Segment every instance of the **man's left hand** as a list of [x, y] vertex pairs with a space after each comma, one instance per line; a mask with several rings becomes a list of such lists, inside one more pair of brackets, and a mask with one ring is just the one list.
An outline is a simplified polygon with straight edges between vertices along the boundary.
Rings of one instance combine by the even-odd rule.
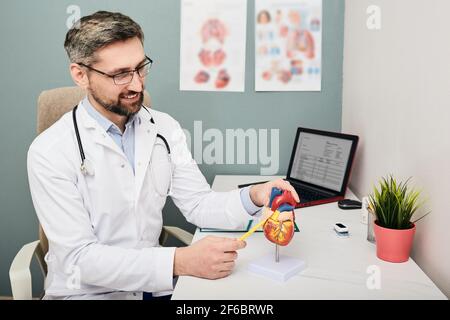
[[290, 191], [296, 202], [300, 202], [299, 196], [295, 190], [289, 182], [282, 179], [277, 179], [263, 184], [255, 185], [251, 186], [250, 191], [250, 197], [253, 202], [256, 206], [268, 206], [270, 201], [270, 197], [273, 186], [282, 190], [286, 190]]

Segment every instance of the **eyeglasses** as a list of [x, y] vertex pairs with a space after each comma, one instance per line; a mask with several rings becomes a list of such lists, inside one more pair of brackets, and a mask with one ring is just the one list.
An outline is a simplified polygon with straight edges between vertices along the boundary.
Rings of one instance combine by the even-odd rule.
[[116, 85], [123, 85], [131, 83], [133, 79], [135, 73], [137, 72], [140, 77], [142, 78], [146, 77], [149, 73], [153, 62], [153, 60], [147, 56], [146, 57], [145, 63], [133, 70], [122, 72], [112, 75], [106, 73], [96, 69], [92, 67], [82, 63], [76, 63], [91, 70], [108, 77], [112, 78]]

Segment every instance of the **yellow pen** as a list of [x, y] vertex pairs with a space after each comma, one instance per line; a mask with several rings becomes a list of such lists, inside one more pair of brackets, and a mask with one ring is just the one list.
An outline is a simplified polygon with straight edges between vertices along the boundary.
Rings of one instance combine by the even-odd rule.
[[[261, 220], [258, 224], [253, 227], [238, 239], [241, 241], [243, 241], [246, 239], [252, 234], [266, 222], [271, 216], [272, 215], [268, 215], [266, 218]], [[277, 214], [275, 215], [278, 216], [277, 213], [279, 214], [279, 212], [277, 211], [273, 214]], [[266, 206], [265, 210], [269, 209]]]

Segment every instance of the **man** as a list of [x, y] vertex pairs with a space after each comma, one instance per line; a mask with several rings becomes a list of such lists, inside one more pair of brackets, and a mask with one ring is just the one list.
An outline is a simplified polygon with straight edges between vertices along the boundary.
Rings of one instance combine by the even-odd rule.
[[273, 186], [292, 191], [297, 201], [295, 190], [283, 179], [245, 189], [222, 193], [212, 191], [191, 157], [184, 139], [180, 138], [180, 125], [167, 114], [142, 107], [145, 77], [149, 74], [151, 59], [144, 53], [142, 29], [133, 20], [121, 14], [101, 11], [82, 18], [66, 35], [65, 47], [70, 60], [70, 72], [74, 82], [88, 93], [74, 111], [67, 114], [35, 139], [28, 152], [28, 169], [30, 188], [35, 209], [49, 241], [49, 251], [46, 257], [48, 272], [46, 283], [46, 299], [70, 298], [107, 299], [142, 299], [143, 293], [152, 292], [155, 296], [171, 292], [175, 276], [187, 275], [211, 279], [226, 277], [232, 272], [238, 251], [246, 244], [235, 239], [207, 237], [186, 247], [178, 248], [159, 247], [158, 240], [162, 226], [162, 209], [169, 194], [187, 220], [201, 227], [237, 228], [242, 225], [267, 202]]

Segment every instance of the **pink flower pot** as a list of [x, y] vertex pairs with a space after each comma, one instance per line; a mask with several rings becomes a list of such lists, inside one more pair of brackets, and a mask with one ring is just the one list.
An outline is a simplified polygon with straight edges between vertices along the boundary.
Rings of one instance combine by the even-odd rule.
[[377, 257], [383, 260], [390, 262], [399, 263], [408, 261], [413, 243], [414, 236], [416, 228], [415, 224], [412, 224], [412, 228], [404, 230], [390, 229], [379, 226], [375, 220], [374, 226], [374, 230], [376, 242], [377, 250]]

